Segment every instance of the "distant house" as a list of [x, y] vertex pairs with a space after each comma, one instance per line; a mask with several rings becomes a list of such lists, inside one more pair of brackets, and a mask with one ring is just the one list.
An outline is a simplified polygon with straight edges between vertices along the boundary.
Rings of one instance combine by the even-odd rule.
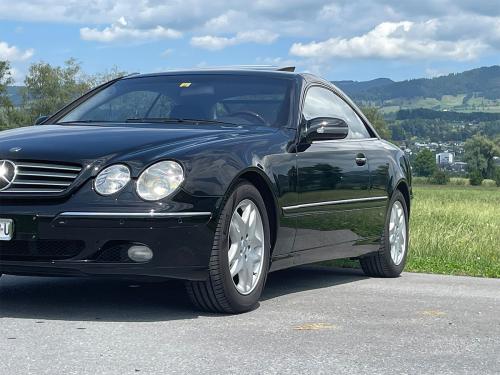
[[469, 165], [465, 162], [456, 162], [451, 165], [451, 168], [454, 172], [463, 173], [467, 172], [467, 165]]
[[454, 156], [454, 154], [449, 152], [444, 152], [436, 154], [436, 164], [441, 166], [445, 166], [453, 164]]

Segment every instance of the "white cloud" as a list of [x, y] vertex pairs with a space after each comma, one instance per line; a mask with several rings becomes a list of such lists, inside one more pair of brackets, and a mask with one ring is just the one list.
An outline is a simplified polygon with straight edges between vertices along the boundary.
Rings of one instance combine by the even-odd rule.
[[167, 57], [171, 55], [174, 51], [173, 49], [167, 48], [169, 49], [165, 49], [161, 54], [162, 57]]
[[176, 30], [157, 25], [156, 27], [147, 29], [140, 29], [131, 27], [123, 16], [118, 19], [118, 21], [110, 26], [103, 29], [91, 28], [85, 27], [80, 29], [80, 35], [83, 40], [101, 42], [106, 43], [118, 41], [144, 41], [160, 39], [172, 39], [181, 37], [182, 33]]
[[321, 42], [301, 43], [294, 43], [290, 50], [290, 54], [301, 57], [326, 59], [335, 57], [348, 58], [418, 59], [426, 59], [430, 58], [441, 59], [447, 59], [468, 60], [476, 58], [489, 47], [479, 39], [470, 38], [458, 40], [443, 40], [437, 39], [441, 25], [438, 20], [430, 20], [418, 23], [409, 21], [395, 22], [384, 22], [378, 25], [370, 31], [362, 35], [349, 38], [334, 37]]
[[240, 12], [234, 10], [230, 10], [218, 16], [209, 19], [205, 24], [205, 28], [211, 32], [218, 31], [225, 31], [234, 27], [235, 22], [240, 21], [245, 16]]
[[255, 30], [253, 31], [238, 32], [234, 37], [223, 37], [210, 35], [195, 37], [191, 37], [191, 45], [201, 48], [214, 51], [223, 49], [227, 47], [245, 43], [269, 44], [273, 42], [278, 38], [278, 34], [273, 33], [265, 30]]
[[12, 45], [12, 46], [5, 42], [0, 41], [0, 60], [17, 61], [22, 61], [30, 59], [34, 53], [34, 49], [21, 50], [17, 47]]

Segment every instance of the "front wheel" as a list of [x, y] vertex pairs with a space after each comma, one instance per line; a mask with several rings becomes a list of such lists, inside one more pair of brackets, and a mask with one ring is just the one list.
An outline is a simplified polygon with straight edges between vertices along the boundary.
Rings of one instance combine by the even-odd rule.
[[363, 270], [366, 275], [376, 277], [396, 277], [400, 275], [405, 266], [407, 257], [409, 232], [408, 225], [408, 209], [404, 198], [400, 191], [396, 191], [393, 195], [390, 202], [385, 225], [385, 229], [382, 237], [380, 250], [376, 253], [360, 258], [360, 263]]
[[219, 219], [215, 235], [209, 266], [209, 277], [207, 281], [188, 281], [186, 287], [191, 300], [198, 308], [206, 311], [226, 313], [240, 313], [248, 311], [255, 307], [262, 293], [269, 268], [270, 248], [270, 232], [268, 216], [263, 200], [257, 189], [247, 182], [243, 181], [236, 185], [226, 202]]

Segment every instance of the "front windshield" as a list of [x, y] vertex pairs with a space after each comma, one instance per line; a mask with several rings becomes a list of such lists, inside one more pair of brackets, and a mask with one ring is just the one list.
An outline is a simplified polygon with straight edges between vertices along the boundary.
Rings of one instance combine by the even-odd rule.
[[59, 119], [58, 123], [87, 122], [127, 123], [142, 122], [163, 122], [189, 120], [226, 123], [241, 125], [263, 125], [276, 127], [289, 125], [292, 80], [288, 78], [270, 78], [266, 76], [225, 74], [194, 74], [192, 75], [163, 75], [122, 79], [100, 91]]

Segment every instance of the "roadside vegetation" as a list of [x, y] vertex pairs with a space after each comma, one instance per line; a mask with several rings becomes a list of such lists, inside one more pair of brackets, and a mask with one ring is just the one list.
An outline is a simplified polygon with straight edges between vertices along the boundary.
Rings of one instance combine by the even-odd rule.
[[411, 232], [409, 261], [407, 267], [408, 271], [492, 277], [500, 277], [500, 189], [496, 187], [450, 186], [415, 186], [410, 228]]

